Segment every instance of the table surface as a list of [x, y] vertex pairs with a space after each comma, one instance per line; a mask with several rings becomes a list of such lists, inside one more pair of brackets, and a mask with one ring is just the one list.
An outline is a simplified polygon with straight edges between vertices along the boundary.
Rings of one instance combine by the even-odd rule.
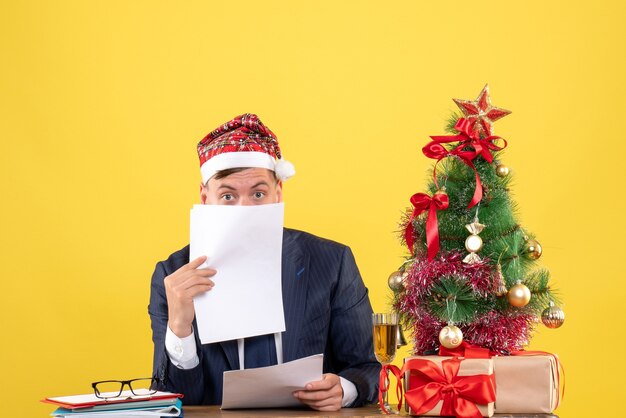
[[[221, 417], [237, 418], [252, 417], [272, 417], [279, 418], [283, 417], [288, 418], [299, 417], [303, 418], [312, 417], [359, 417], [363, 418], [372, 417], [379, 417], [386, 414], [379, 411], [377, 404], [360, 408], [345, 408], [335, 412], [321, 412], [308, 409], [262, 409], [240, 410], [221, 410], [219, 406], [187, 406], [183, 408], [184, 412], [184, 418], [198, 418]], [[495, 414], [494, 417], [503, 418], [559, 418], [555, 415], [547, 414]], [[404, 411], [400, 416], [408, 416]]]

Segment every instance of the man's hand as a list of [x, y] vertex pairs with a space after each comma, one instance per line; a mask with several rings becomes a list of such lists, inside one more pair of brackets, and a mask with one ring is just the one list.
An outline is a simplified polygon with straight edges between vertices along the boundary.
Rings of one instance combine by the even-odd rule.
[[209, 278], [216, 274], [216, 270], [207, 268], [201, 269], [197, 268], [206, 261], [207, 256], [202, 256], [181, 267], [176, 271], [164, 279], [164, 283], [168, 307], [168, 312], [169, 318], [168, 325], [175, 335], [181, 338], [189, 336], [192, 331], [192, 323], [195, 313], [193, 303], [193, 297], [212, 289], [215, 283]]
[[316, 410], [323, 411], [336, 411], [342, 408], [343, 390], [339, 376], [330, 374], [324, 374], [322, 380], [307, 383], [304, 390], [294, 392], [294, 396], [306, 405]]

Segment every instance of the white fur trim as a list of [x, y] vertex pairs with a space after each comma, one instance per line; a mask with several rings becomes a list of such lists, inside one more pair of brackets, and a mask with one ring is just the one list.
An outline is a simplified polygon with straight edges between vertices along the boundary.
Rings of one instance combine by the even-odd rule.
[[203, 184], [206, 184], [209, 179], [219, 171], [232, 168], [251, 167], [265, 168], [274, 171], [275, 167], [274, 159], [268, 154], [261, 152], [245, 151], [239, 152], [228, 152], [217, 155], [211, 158], [200, 167]]
[[294, 165], [290, 162], [283, 159], [276, 161], [275, 168], [275, 172], [278, 179], [284, 181], [295, 175], [296, 171]]

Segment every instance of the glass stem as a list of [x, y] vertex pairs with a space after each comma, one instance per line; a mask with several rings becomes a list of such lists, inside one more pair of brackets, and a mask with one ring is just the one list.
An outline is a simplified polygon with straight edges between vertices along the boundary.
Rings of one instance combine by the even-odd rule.
[[388, 398], [388, 393], [391, 388], [390, 387], [389, 370], [386, 370], [385, 385], [388, 389], [388, 390], [384, 392], [383, 400], [385, 407], [385, 408], [389, 409]]

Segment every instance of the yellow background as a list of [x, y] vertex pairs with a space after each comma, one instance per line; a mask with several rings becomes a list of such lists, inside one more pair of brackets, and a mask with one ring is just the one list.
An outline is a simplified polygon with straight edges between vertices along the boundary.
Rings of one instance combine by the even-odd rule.
[[514, 111], [496, 124], [496, 131], [510, 142], [504, 158], [515, 176], [513, 190], [523, 227], [536, 234], [544, 249], [543, 261], [565, 301], [566, 324], [556, 332], [540, 326], [530, 347], [559, 353], [566, 368], [567, 390], [560, 416], [619, 416], [616, 401], [622, 398], [624, 323], [624, 169], [625, 53], [625, 7], [621, 1], [436, 2], [416, 1], [215, 2], [113, 1], [4, 2], [0, 9], [0, 151], [1, 387], [2, 405], [20, 405], [19, 416], [44, 416], [54, 408], [37, 402], [43, 397], [88, 392], [92, 380], [146, 376], [151, 373], [152, 349], [147, 311], [150, 278], [155, 263], [187, 243], [189, 208], [198, 201], [199, 175], [194, 145], [209, 131], [239, 113], [254, 112], [279, 136], [285, 156], [295, 164], [299, 174], [285, 185], [286, 224], [346, 243], [353, 249], [376, 310], [386, 310], [390, 294], [386, 276], [399, 265], [406, 250], [395, 239], [398, 222], [411, 194], [424, 190], [431, 162], [420, 151], [430, 135], [443, 134], [444, 123], [455, 106], [451, 98], [474, 99], [488, 81], [494, 104]]

